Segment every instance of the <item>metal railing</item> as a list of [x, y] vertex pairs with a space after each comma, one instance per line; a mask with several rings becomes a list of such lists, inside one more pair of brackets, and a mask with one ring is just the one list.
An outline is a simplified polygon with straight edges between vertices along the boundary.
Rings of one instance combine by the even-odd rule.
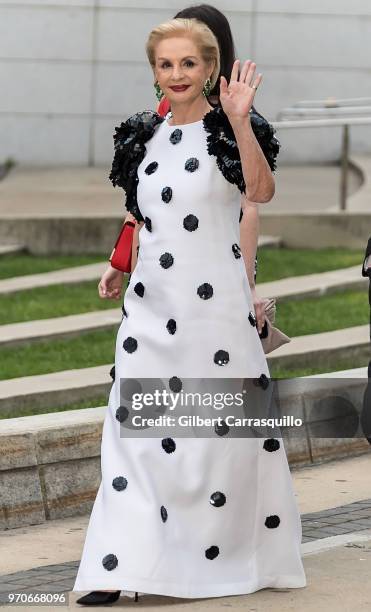
[[[345, 212], [348, 189], [349, 154], [350, 144], [350, 127], [356, 125], [371, 125], [371, 98], [364, 98], [342, 99], [328, 98], [324, 100], [300, 101], [293, 106], [284, 109], [277, 114], [279, 121], [271, 121], [272, 125], [277, 129], [294, 129], [312, 127], [342, 127], [342, 139], [340, 163], [341, 164], [340, 187], [340, 210]], [[300, 119], [283, 119], [288, 116], [301, 117]], [[308, 118], [308, 115], [313, 115], [315, 118]], [[324, 118], [317, 118], [320, 116]]]

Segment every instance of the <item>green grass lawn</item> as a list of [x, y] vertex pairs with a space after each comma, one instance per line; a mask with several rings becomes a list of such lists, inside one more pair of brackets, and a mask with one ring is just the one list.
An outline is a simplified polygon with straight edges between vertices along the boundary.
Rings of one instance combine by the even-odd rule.
[[[78, 337], [62, 339], [46, 340], [31, 343], [25, 346], [0, 348], [0, 356], [1, 370], [0, 379], [5, 379], [53, 372], [66, 369], [90, 367], [109, 363], [114, 361], [115, 342], [118, 326], [112, 326], [112, 329], [84, 333]], [[308, 334], [334, 330], [369, 323], [369, 317], [368, 294], [362, 291], [344, 291], [344, 292], [316, 298], [310, 298], [297, 302], [284, 302], [277, 306], [276, 326], [291, 337]], [[105, 300], [100, 301], [105, 304]]]
[[369, 323], [368, 288], [363, 291], [348, 290], [337, 293], [299, 300], [285, 301], [277, 304], [275, 325], [290, 337], [325, 332]]
[[24, 346], [12, 347], [4, 347], [0, 349], [0, 361], [1, 365], [0, 380], [22, 377], [78, 368], [85, 368], [114, 363], [116, 337], [118, 326], [113, 326], [112, 329], [107, 329], [81, 334], [81, 336], [67, 339], [56, 339], [45, 341], [34, 342]]
[[[266, 282], [291, 276], [315, 273], [347, 267], [363, 263], [364, 251], [339, 248], [331, 248], [316, 250], [305, 249], [269, 248], [258, 248], [258, 282]], [[110, 254], [64, 255], [33, 255], [25, 253], [0, 255], [0, 279], [52, 271], [70, 267], [107, 261]]]
[[12, 254], [5, 254], [0, 256], [0, 279], [13, 278], [11, 277], [49, 272], [66, 268], [91, 264], [99, 262], [108, 261], [109, 253], [107, 256], [100, 254], [72, 255], [33, 255], [26, 252]]
[[[6, 410], [2, 409], [0, 413], [0, 419], [12, 418], [25, 416], [29, 416], [35, 414], [43, 414], [95, 407], [103, 407], [107, 406], [109, 393], [102, 395], [98, 395], [95, 397], [81, 400], [67, 405], [51, 406], [47, 408], [27, 407]], [[317, 366], [302, 368], [291, 369], [287, 368], [283, 368], [273, 364], [269, 369], [272, 379], [286, 378], [286, 379], [318, 374], [322, 373], [323, 368]], [[339, 360], [331, 366], [331, 371], [336, 371], [367, 366], [363, 359], [356, 360], [354, 359], [349, 360], [345, 356], [344, 359]]]
[[125, 274], [122, 296], [121, 300], [101, 299], [98, 294], [98, 280], [78, 283], [61, 284], [5, 294], [0, 294], [0, 325], [33, 320], [57, 317], [121, 307], [128, 276]]
[[[77, 338], [41, 341], [18, 347], [5, 347], [0, 350], [1, 380], [41, 374], [64, 370], [114, 364], [114, 359], [117, 325], [111, 328], [82, 334]], [[97, 288], [98, 280], [71, 284], [63, 284], [0, 295], [0, 324], [40, 319], [121, 307], [128, 277], [125, 276], [123, 292], [120, 301], [99, 299]], [[277, 303], [276, 325], [291, 337], [334, 330], [369, 323], [368, 288], [363, 291], [345, 291], [320, 297]], [[304, 249], [260, 249], [258, 255], [258, 282], [265, 282], [291, 276], [307, 274], [356, 265], [362, 266], [363, 252], [338, 249], [323, 249], [317, 252]], [[0, 278], [43, 272], [107, 260], [101, 255], [46, 257], [23, 255], [0, 256]], [[289, 378], [322, 373], [323, 367], [314, 365], [310, 367], [292, 369], [273, 366], [269, 369], [273, 378]], [[107, 405], [108, 395], [60, 406], [52, 406], [48, 409], [43, 409], [42, 413]], [[359, 364], [345, 356], [328, 369], [339, 370], [368, 365], [361, 359]], [[2, 414], [1, 419], [33, 414], [32, 407]]]
[[257, 283], [269, 282], [292, 276], [299, 276], [307, 274], [319, 273], [357, 265], [361, 268], [364, 256], [364, 252], [360, 250], [354, 250], [339, 248], [330, 248], [317, 250], [303, 249], [291, 249], [283, 248], [275, 249], [259, 248], [257, 256], [258, 261], [257, 268]]
[[[99, 299], [97, 288], [99, 280], [69, 284], [61, 284], [5, 294], [0, 294], [0, 325], [31, 320], [63, 316], [113, 308], [121, 306], [128, 277], [126, 274], [121, 301]], [[324, 249], [320, 251], [312, 251], [305, 249], [264, 249], [258, 253], [258, 282], [265, 282], [289, 276], [317, 272], [345, 267], [359, 263], [362, 255], [361, 251], [345, 251], [341, 249]], [[41, 271], [39, 266], [44, 266], [43, 272], [50, 266], [54, 269], [98, 261], [100, 256], [88, 256], [84, 257], [68, 256], [45, 258], [24, 255], [0, 256], [1, 275], [4, 279], [12, 271], [14, 276], [18, 273], [25, 274], [24, 270], [32, 268], [31, 272]], [[302, 316], [302, 310], [296, 300], [288, 317], [290, 326], [293, 319], [299, 320]], [[278, 317], [285, 311], [282, 303], [277, 310]], [[322, 310], [321, 302], [317, 310]], [[281, 325], [287, 325], [286, 319]]]
[[328, 369], [324, 370], [323, 365], [314, 365], [310, 367], [304, 367], [292, 368], [282, 367], [276, 364], [273, 364], [269, 367], [271, 378], [291, 378], [314, 375], [323, 373], [325, 371], [338, 371], [369, 366], [361, 356], [358, 360], [354, 358], [350, 359], [344, 356], [344, 358], [336, 360]]
[[0, 420], [5, 419], [36, 415], [37, 414], [45, 414], [79, 409], [97, 407], [103, 407], [107, 406], [109, 393], [105, 395], [99, 395], [95, 397], [87, 399], [83, 399], [72, 404], [52, 406], [45, 408], [40, 408], [33, 406], [6, 409], [2, 408], [0, 414]]

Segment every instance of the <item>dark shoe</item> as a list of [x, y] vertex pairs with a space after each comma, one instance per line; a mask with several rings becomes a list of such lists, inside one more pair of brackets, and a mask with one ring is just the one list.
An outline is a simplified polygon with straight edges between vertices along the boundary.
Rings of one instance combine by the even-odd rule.
[[94, 591], [76, 600], [76, 603], [84, 605], [90, 605], [95, 606], [102, 605], [116, 602], [120, 596], [121, 590], [111, 592], [103, 591]]

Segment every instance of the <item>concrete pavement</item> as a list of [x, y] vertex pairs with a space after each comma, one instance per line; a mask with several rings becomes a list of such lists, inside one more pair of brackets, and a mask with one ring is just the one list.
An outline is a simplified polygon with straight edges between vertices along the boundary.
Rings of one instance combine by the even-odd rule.
[[[334, 461], [292, 471], [293, 483], [302, 519], [303, 533], [302, 555], [307, 578], [307, 586], [299, 589], [265, 589], [249, 595], [190, 600], [142, 594], [136, 604], [131, 598], [132, 592], [123, 590], [121, 599], [113, 606], [135, 606], [154, 611], [170, 605], [173, 611], [185, 610], [221, 609], [227, 607], [254, 612], [265, 612], [276, 610], [283, 612], [369, 612], [369, 602], [371, 598], [371, 505], [369, 480], [371, 457], [371, 450], [369, 455]], [[15, 590], [24, 593], [32, 591], [65, 592], [72, 588], [77, 570], [89, 516], [52, 521], [40, 525], [0, 532], [0, 549], [5, 552], [0, 558], [0, 591]], [[80, 593], [70, 593], [68, 610], [82, 609], [75, 602]]]
[[[122, 189], [114, 189], [108, 178], [109, 172], [108, 167], [37, 167], [15, 166], [0, 184], [0, 218], [15, 218], [30, 217], [34, 218], [57, 217], [108, 216], [124, 215], [123, 194]], [[304, 210], [315, 211], [337, 206], [340, 181], [340, 167], [332, 165], [309, 165], [281, 166], [275, 175], [276, 189], [274, 201], [260, 207], [262, 212], [276, 210], [300, 211]], [[349, 191], [352, 195], [358, 190], [361, 184], [359, 173], [349, 170]]]

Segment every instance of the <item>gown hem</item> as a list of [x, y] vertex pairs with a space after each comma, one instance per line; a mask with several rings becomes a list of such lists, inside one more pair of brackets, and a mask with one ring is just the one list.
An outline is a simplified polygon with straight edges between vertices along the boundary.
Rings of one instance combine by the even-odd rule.
[[[244, 581], [242, 582], [232, 582], [219, 584], [211, 583], [203, 588], [197, 587], [193, 589], [184, 589], [184, 585], [180, 583], [175, 583], [153, 582], [147, 580], [129, 581], [120, 590], [156, 595], [160, 595], [183, 598], [212, 597], [249, 594], [265, 588], [301, 588], [306, 586], [306, 578], [300, 577], [293, 575], [286, 575], [282, 576], [273, 576], [262, 579], [260, 578], [258, 584]], [[71, 592], [82, 591], [96, 590], [107, 588], [119, 590], [119, 587], [114, 584], [107, 584], [97, 587], [98, 579], [93, 578], [81, 588], [73, 588]]]

